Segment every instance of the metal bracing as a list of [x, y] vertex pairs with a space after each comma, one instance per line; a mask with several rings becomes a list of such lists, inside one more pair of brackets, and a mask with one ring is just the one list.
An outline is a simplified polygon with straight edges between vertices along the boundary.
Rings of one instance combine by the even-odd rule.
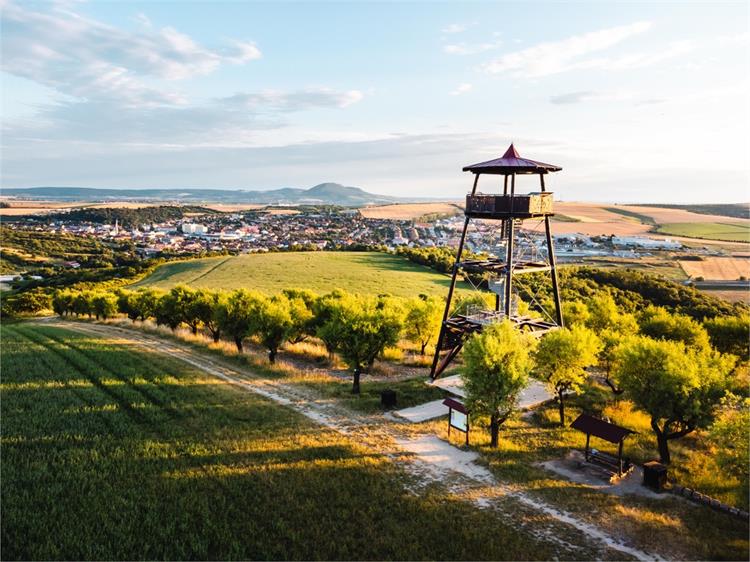
[[[528, 208], [515, 208], [515, 200], [526, 196], [516, 196], [515, 191], [516, 174], [510, 164], [496, 165], [488, 172], [470, 169], [475, 175], [470, 198], [476, 195], [479, 176], [483, 173], [503, 174], [503, 195], [510, 196], [510, 208], [482, 214], [469, 210], [467, 205], [466, 217], [454, 264], [446, 303], [430, 375], [432, 379], [439, 377], [460, 352], [467, 337], [493, 323], [508, 318], [523, 330], [540, 335], [554, 329], [564, 326], [554, 250], [550, 224], [551, 212], [546, 211], [530, 213]], [[505, 279], [503, 300], [497, 292], [494, 310], [479, 311], [449, 317], [458, 274], [461, 270], [474, 273], [487, 273]], [[513, 312], [512, 301], [514, 282], [527, 289], [521, 279], [523, 273], [549, 272], [553, 290], [555, 310], [554, 318], [537, 302], [537, 295], [529, 291], [532, 301], [548, 318], [521, 316]], [[481, 260], [462, 260], [469, 225], [472, 218], [501, 221], [500, 229], [502, 242], [505, 256]], [[544, 226], [546, 246], [543, 251], [529, 233], [517, 227], [526, 219], [539, 219], [534, 231]], [[560, 170], [544, 164], [548, 167], [533, 171], [526, 167], [521, 173], [539, 173], [542, 193], [546, 193], [544, 176], [547, 172]], [[514, 160], [504, 157], [493, 162], [505, 163]], [[543, 197], [552, 197], [548, 194]]]

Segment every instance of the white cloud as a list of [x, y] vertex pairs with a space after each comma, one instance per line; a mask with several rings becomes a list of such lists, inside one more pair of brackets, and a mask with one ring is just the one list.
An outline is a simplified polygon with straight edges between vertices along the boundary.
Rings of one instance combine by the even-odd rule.
[[449, 34], [455, 34], [464, 32], [468, 28], [470, 24], [460, 23], [454, 23], [449, 25], [442, 29], [442, 33]]
[[475, 44], [462, 43], [445, 45], [442, 50], [447, 54], [464, 55], [469, 55], [476, 54], [500, 48], [502, 45], [502, 41], [497, 40], [497, 41]]
[[557, 105], [575, 104], [589, 102], [627, 101], [634, 99], [634, 94], [626, 92], [605, 92], [583, 91], [577, 91], [550, 97], [550, 102]]
[[454, 90], [450, 92], [450, 95], [456, 96], [459, 95], [466, 93], [472, 90], [473, 86], [469, 83], [462, 83]]
[[[497, 59], [481, 66], [487, 73], [496, 74], [509, 72], [517, 76], [530, 77], [540, 77], [575, 69], [607, 66], [610, 61], [603, 59], [590, 59], [585, 56], [608, 49], [629, 38], [647, 31], [653, 26], [648, 20], [627, 25], [576, 35], [560, 41], [542, 43], [519, 51], [508, 53]], [[626, 60], [621, 60], [621, 64], [627, 64]]]
[[143, 15], [136, 16], [143, 24], [138, 32], [125, 31], [82, 16], [65, 6], [52, 6], [48, 12], [34, 11], [26, 6], [7, 2], [2, 9], [2, 70], [55, 89], [64, 94], [87, 99], [119, 99], [127, 104], [175, 103], [181, 97], [173, 92], [163, 92], [152, 84], [153, 80], [178, 80], [211, 73], [222, 64], [242, 64], [260, 57], [262, 53], [253, 42], [233, 41], [220, 52], [200, 45], [187, 35], [171, 27], [154, 29]]
[[362, 100], [364, 95], [360, 90], [338, 91], [327, 88], [318, 88], [314, 89], [308, 89], [292, 92], [284, 92], [273, 90], [267, 90], [257, 93], [240, 93], [222, 100], [232, 105], [245, 107], [249, 109], [266, 108], [284, 112], [325, 107], [335, 107], [344, 108]]

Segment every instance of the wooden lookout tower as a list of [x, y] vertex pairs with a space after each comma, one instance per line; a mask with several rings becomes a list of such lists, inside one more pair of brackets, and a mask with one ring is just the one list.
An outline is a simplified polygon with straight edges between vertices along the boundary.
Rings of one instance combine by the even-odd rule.
[[[507, 318], [524, 330], [540, 334], [564, 325], [563, 321], [550, 220], [553, 215], [553, 201], [551, 192], [546, 191], [545, 177], [548, 173], [560, 171], [560, 167], [520, 157], [512, 143], [503, 156], [496, 159], [464, 167], [463, 171], [474, 173], [473, 189], [466, 199], [465, 222], [457, 252], [439, 337], [430, 375], [433, 380], [438, 378], [460, 351], [466, 338], [472, 333], [481, 331], [483, 327]], [[514, 277], [533, 272], [548, 272], [551, 277], [555, 310], [551, 313], [544, 310], [539, 303], [535, 303], [542, 316], [519, 315], [516, 309], [517, 305], [514, 288]], [[494, 310], [471, 310], [450, 316], [457, 277], [460, 271], [475, 274], [487, 274], [489, 289], [496, 294]], [[496, 221], [501, 239], [499, 257], [480, 260], [462, 260], [471, 219]], [[502, 194], [488, 194], [477, 192], [479, 179], [482, 174], [503, 176]], [[523, 194], [516, 193], [516, 179], [517, 175], [538, 175], [540, 191]], [[524, 221], [534, 221], [545, 230], [545, 242], [540, 247], [521, 228]]]

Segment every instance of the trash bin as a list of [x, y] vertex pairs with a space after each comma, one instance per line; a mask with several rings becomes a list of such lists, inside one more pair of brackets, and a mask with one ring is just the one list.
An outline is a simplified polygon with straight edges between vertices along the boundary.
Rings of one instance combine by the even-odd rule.
[[396, 391], [391, 389], [388, 389], [381, 391], [381, 406], [386, 409], [394, 408], [397, 403]]
[[667, 480], [667, 467], [659, 462], [657, 461], [651, 461], [643, 464], [643, 485], [659, 492], [664, 490]]

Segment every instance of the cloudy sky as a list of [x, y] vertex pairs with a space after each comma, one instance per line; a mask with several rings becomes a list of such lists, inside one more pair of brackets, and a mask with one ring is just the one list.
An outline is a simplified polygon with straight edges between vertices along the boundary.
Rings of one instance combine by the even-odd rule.
[[470, 184], [461, 166], [501, 155], [512, 140], [523, 155], [564, 167], [548, 183], [561, 199], [626, 202], [734, 202], [750, 200], [750, 49], [748, 2], [485, 2], [481, 3], [245, 2], [41, 2], [0, 0], [2, 27], [2, 186], [185, 187], [267, 189], [334, 181], [385, 194], [442, 197], [461, 196]]

